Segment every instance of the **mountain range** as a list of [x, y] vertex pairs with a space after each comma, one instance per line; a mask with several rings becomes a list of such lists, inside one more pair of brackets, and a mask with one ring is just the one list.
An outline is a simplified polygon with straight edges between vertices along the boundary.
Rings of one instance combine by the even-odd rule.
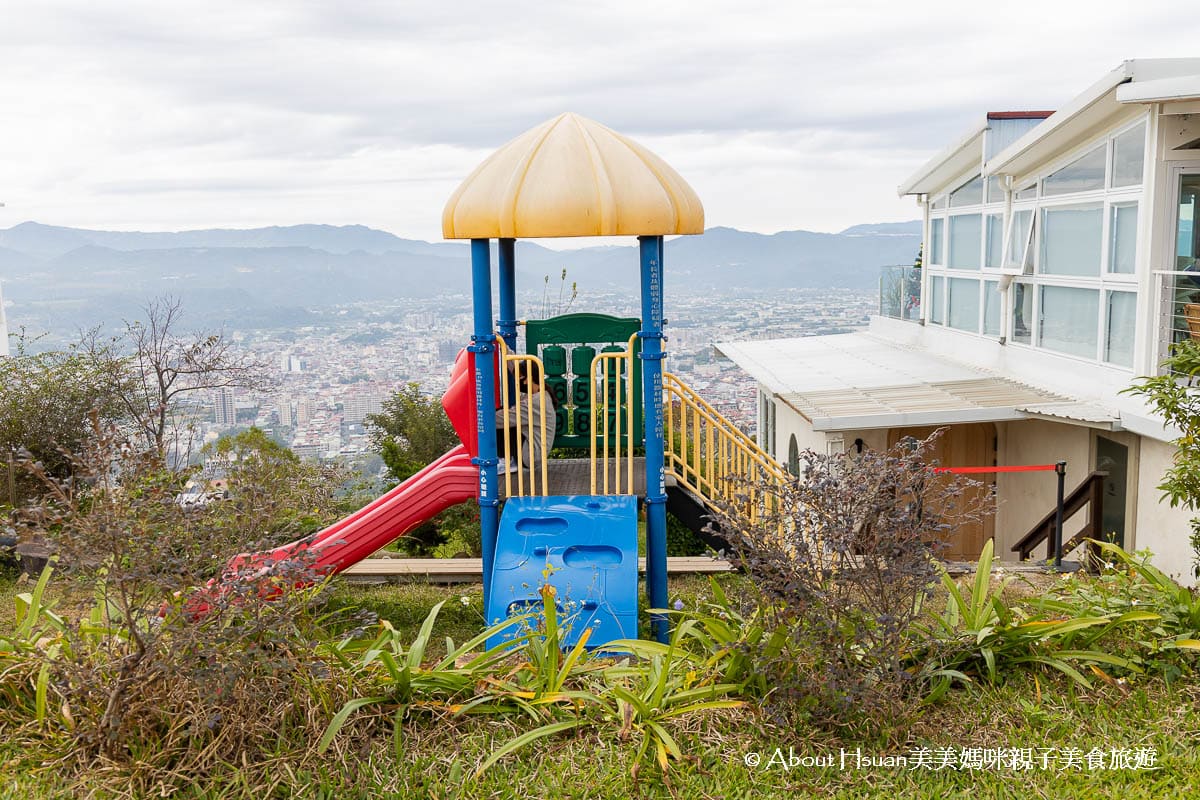
[[[191, 317], [205, 322], [238, 320], [239, 324], [265, 326], [302, 324], [318, 311], [348, 304], [469, 292], [469, 255], [466, 243], [410, 240], [364, 226], [303, 225], [249, 229], [217, 229], [170, 232], [118, 232], [61, 227], [25, 222], [0, 232], [0, 274], [11, 327], [24, 325], [32, 331], [79, 327], [134, 316], [148, 298], [170, 293], [183, 297]], [[736, 292], [749, 289], [844, 287], [862, 289], [876, 285], [879, 266], [912, 262], [920, 242], [919, 222], [856, 225], [839, 233], [788, 231], [768, 235], [721, 227], [667, 241], [665, 259], [666, 291]], [[548, 274], [556, 278], [564, 267], [581, 293], [638, 287], [636, 246], [604, 246], [555, 251], [528, 241], [519, 241], [517, 250], [518, 288], [538, 289]]]

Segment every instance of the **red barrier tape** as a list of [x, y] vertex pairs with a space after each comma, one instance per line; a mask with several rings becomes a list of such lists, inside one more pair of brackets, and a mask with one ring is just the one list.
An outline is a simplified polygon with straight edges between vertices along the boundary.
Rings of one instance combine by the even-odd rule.
[[934, 469], [935, 473], [974, 474], [1042, 471], [1053, 471], [1057, 468], [1055, 464], [1040, 465], [999, 466], [987, 467], [938, 467]]

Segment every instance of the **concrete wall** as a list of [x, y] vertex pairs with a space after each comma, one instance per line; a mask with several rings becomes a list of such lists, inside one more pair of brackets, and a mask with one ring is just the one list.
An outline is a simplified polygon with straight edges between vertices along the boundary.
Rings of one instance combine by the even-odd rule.
[[1193, 514], [1184, 509], [1171, 508], [1167, 502], [1161, 499], [1162, 493], [1157, 487], [1166, 471], [1173, 463], [1175, 448], [1169, 444], [1143, 438], [1140, 447], [1137, 480], [1138, 503], [1136, 510], [1135, 534], [1129, 546], [1135, 549], [1149, 549], [1153, 554], [1152, 563], [1185, 585], [1195, 585], [1196, 581], [1192, 568], [1194, 553], [1190, 543], [1190, 520]]
[[[1043, 464], [1064, 460], [1068, 461], [1066, 487], [1068, 493], [1091, 472], [1091, 430], [1084, 427], [1040, 420], [997, 423], [998, 447], [998, 464], [1005, 465]], [[1044, 472], [998, 474], [997, 481], [996, 553], [1001, 559], [1010, 560], [1017, 558], [1010, 548], [1057, 503], [1057, 479], [1053, 473]], [[1077, 520], [1064, 526], [1064, 538], [1072, 537], [1081, 525]], [[1040, 550], [1035, 555], [1041, 557], [1044, 551]]]
[[795, 435], [800, 452], [810, 448], [819, 453], [827, 453], [828, 438], [824, 432], [814, 431], [810, 422], [781, 400], [776, 400], [777, 412], [776, 422], [777, 428], [777, 456], [779, 461], [786, 465], [788, 456], [790, 437]]

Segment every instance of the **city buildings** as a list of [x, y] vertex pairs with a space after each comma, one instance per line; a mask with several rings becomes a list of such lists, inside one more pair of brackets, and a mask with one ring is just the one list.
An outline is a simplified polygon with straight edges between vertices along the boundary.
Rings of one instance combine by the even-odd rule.
[[[1064, 534], [1070, 538], [1087, 510], [1102, 531], [1130, 549], [1150, 548], [1159, 566], [1178, 578], [1191, 579], [1188, 511], [1167, 507], [1157, 486], [1174, 457], [1173, 436], [1137, 397], [1121, 393], [1137, 376], [1155, 374], [1174, 341], [1200, 338], [1200, 229], [1194, 226], [1200, 184], [1200, 58], [1126, 61], [1055, 112], [1009, 112], [981, 115], [977, 124], [903, 183], [899, 193], [914, 196], [924, 218], [924, 268], [889, 277], [901, 290], [883, 293], [883, 311], [865, 332], [805, 339], [722, 343], [717, 348], [745, 369], [758, 383], [759, 438], [766, 448], [794, 465], [798, 449], [880, 448], [948, 426], [937, 453], [950, 466], [1024, 465], [1067, 461], [1068, 492], [1098, 472], [1096, 492]], [[1055, 505], [1055, 479], [1044, 472], [992, 476], [998, 500], [994, 519], [952, 533], [951, 554], [970, 558], [994, 534], [997, 552], [1013, 558]]]
[[[366, 417], [382, 410], [382, 402], [412, 380], [436, 398], [445, 390], [456, 353], [465, 343], [467, 297], [383, 301], [354, 309], [354, 315], [329, 314], [332, 321], [326, 325], [293, 329], [240, 330], [239, 348], [272, 367], [273, 388], [261, 394], [239, 390], [233, 404], [234, 417], [216, 407], [222, 402], [218, 392], [209, 393], [208, 406], [196, 409], [201, 428], [206, 417], [214, 421], [198, 433], [208, 442], [237, 427], [256, 425], [306, 459], [359, 460], [372, 452]], [[790, 289], [772, 292], [689, 293], [684, 286], [668, 295], [668, 370], [678, 374], [746, 432], [753, 432], [755, 383], [728, 360], [714, 356], [711, 343], [714, 339], [810, 335], [863, 328], [875, 304], [874, 292], [847, 289]], [[624, 293], [590, 293], [577, 301], [578, 308], [630, 316], [638, 314]], [[536, 316], [540, 294], [530, 294], [520, 309], [522, 316]], [[291, 369], [299, 358], [304, 369]]]

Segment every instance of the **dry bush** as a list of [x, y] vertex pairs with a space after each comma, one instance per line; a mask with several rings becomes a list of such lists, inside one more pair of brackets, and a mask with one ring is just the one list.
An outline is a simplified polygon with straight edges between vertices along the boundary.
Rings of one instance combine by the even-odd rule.
[[[911, 635], [931, 587], [941, 575], [935, 557], [953, 526], [990, 514], [991, 498], [982, 499], [976, 482], [937, 473], [927, 457], [937, 434], [924, 441], [908, 440], [886, 451], [829, 455], [808, 451], [801, 454], [799, 477], [786, 483], [766, 480], [741, 482], [738, 499], [718, 510], [717, 519], [759, 594], [754, 616], [767, 630], [752, 654], [773, 690], [772, 704], [783, 720], [801, 716], [838, 725], [872, 718], [896, 720], [910, 705], [912, 680], [905, 661]], [[757, 511], [753, 519], [746, 513], [752, 505]]]
[[[221, 567], [251, 541], [270, 542], [294, 532], [313, 510], [279, 507], [269, 484], [293, 477], [299, 462], [250, 459], [241, 463], [235, 501], [186, 510], [177, 500], [182, 476], [162, 469], [160, 459], [129, 446], [116, 431], [98, 426], [84, 452], [72, 456], [71, 479], [59, 480], [33, 462], [26, 467], [47, 486], [43, 502], [23, 509], [18, 519], [26, 532], [48, 539], [69, 579], [92, 590], [95, 604], [79, 619], [69, 619], [60, 640], [42, 653], [49, 675], [50, 713], [42, 732], [69, 738], [70, 746], [62, 761], [73, 774], [112, 774], [118, 781], [162, 788], [193, 781], [231, 764], [246, 766], [316, 740], [329, 711], [344, 699], [332, 666], [320, 657], [331, 624], [341, 632], [358, 621], [316, 617], [327, 583], [303, 561], [282, 562], [262, 574], [221, 577]], [[307, 501], [316, 488], [309, 485], [300, 495]]]

